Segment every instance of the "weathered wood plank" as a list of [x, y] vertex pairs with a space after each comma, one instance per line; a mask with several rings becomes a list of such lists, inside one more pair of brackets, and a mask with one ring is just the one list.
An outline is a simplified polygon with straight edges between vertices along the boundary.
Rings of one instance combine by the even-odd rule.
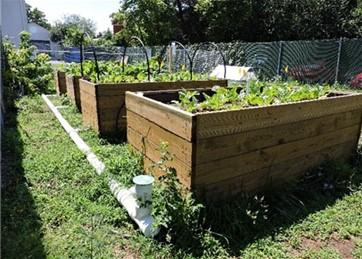
[[304, 174], [308, 170], [317, 166], [323, 161], [330, 159], [344, 161], [350, 158], [351, 155], [355, 148], [355, 145], [352, 141], [339, 144], [315, 152], [306, 154], [302, 156], [273, 165], [268, 168], [265, 168], [242, 175], [226, 179], [223, 181], [207, 185], [203, 185], [195, 186], [195, 188], [200, 190], [205, 195], [213, 199], [222, 199], [226, 197], [231, 197], [240, 193], [244, 193], [257, 192], [267, 188], [271, 188], [280, 186], [285, 183], [295, 181]]
[[126, 110], [125, 103], [125, 94], [121, 94], [123, 95], [111, 96], [102, 96], [98, 97], [98, 105], [99, 109], [103, 109], [120, 108], [122, 105], [124, 108], [124, 110]]
[[90, 95], [96, 96], [96, 89], [95, 84], [86, 80], [82, 79], [80, 79], [79, 82], [80, 87], [81, 91], [80, 89], [81, 92], [85, 92]]
[[92, 128], [98, 132], [99, 132], [98, 113], [96, 99], [96, 90], [94, 86], [87, 81], [80, 78], [79, 82], [80, 94], [80, 98], [82, 106], [82, 120], [84, 125], [92, 127]]
[[[160, 155], [159, 146], [149, 141], [144, 144], [142, 142], [142, 136], [138, 133], [130, 128], [127, 128], [127, 139], [131, 142], [133, 147], [144, 155], [147, 160], [148, 158], [148, 163], [145, 163], [144, 166], [146, 170], [149, 170], [151, 166], [155, 164], [156, 162], [160, 161], [161, 156]], [[177, 172], [177, 175], [181, 182], [186, 183], [189, 187], [191, 183], [191, 168], [186, 164], [180, 160], [175, 156], [171, 161], [169, 161], [165, 164], [169, 167], [175, 168]]]
[[304, 139], [354, 125], [361, 124], [362, 110], [355, 110], [342, 113], [329, 115], [324, 117], [295, 122], [288, 124], [248, 131], [240, 133], [208, 138], [197, 139], [196, 143], [197, 147], [196, 158], [196, 164], [200, 164], [232, 156], [257, 150], [263, 148], [283, 144], [300, 139]]
[[130, 111], [127, 114], [127, 124], [128, 128], [135, 131], [139, 133], [138, 138], [136, 142], [128, 141], [132, 145], [138, 145], [136, 149], [143, 150], [144, 146], [149, 144], [149, 142], [155, 146], [159, 146], [163, 142], [168, 142], [168, 150], [171, 154], [187, 164], [191, 165], [192, 161], [192, 143], [162, 128], [138, 115]]
[[54, 73], [55, 85], [56, 91], [58, 95], [65, 94], [67, 93], [66, 84], [65, 72], [61, 71], [55, 71]]
[[189, 113], [180, 110], [173, 107], [153, 100], [148, 98], [145, 98], [135, 93], [127, 92], [126, 95], [126, 104], [127, 110], [131, 111], [157, 124], [161, 127], [172, 132], [181, 137], [187, 140], [191, 140], [193, 135], [193, 115]]
[[227, 86], [227, 80], [201, 80], [199, 81], [186, 81], [164, 82], [150, 82], [130, 83], [108, 84], [97, 84], [97, 88], [99, 89], [99, 96], [109, 96], [120, 95], [128, 91], [148, 91], [163, 90], [178, 89], [201, 88], [211, 87], [215, 85]]
[[196, 118], [197, 138], [209, 138], [215, 136], [234, 134], [255, 129], [270, 127], [283, 124], [326, 116], [336, 113], [340, 113], [355, 110], [362, 109], [362, 95], [354, 94], [348, 94], [344, 96], [331, 97], [323, 99], [307, 101], [263, 107], [253, 107], [240, 110], [198, 113]]
[[209, 184], [218, 182], [264, 168], [267, 168], [275, 164], [276, 164], [303, 156], [307, 154], [316, 152], [320, 150], [346, 142], [352, 141], [356, 141], [356, 133], [359, 129], [360, 125], [356, 125], [338, 130], [321, 135], [288, 143], [262, 149], [256, 151], [219, 160], [215, 160], [204, 164], [197, 164], [195, 167], [195, 184]]
[[[144, 157], [144, 167], [147, 172], [151, 172], [157, 179], [161, 176], [164, 175], [165, 171], [164, 173], [162, 170], [154, 168], [155, 163], [156, 162], [151, 160], [147, 157]], [[191, 189], [191, 178], [189, 177], [184, 177], [184, 175], [182, 174], [178, 174], [178, 179], [183, 186], [188, 189]], [[171, 168], [175, 166], [173, 165], [169, 165]], [[176, 167], [175, 169], [177, 170]]]
[[77, 106], [78, 109], [81, 113], [81, 103], [80, 94], [79, 81], [80, 77], [74, 76], [67, 76], [66, 79], [67, 95], [71, 100], [73, 104]]

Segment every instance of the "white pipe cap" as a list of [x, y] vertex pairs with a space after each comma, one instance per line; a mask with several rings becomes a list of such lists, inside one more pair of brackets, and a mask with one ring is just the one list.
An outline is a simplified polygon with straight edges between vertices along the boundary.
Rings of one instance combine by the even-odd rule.
[[133, 183], [137, 185], [150, 185], [154, 182], [154, 178], [152, 176], [146, 175], [140, 175], [133, 178]]

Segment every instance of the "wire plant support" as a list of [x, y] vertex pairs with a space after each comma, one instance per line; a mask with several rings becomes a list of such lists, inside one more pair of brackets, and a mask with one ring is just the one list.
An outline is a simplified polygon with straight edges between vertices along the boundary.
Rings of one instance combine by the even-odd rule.
[[[148, 81], [152, 80], [151, 79], [151, 74], [150, 67], [149, 58], [146, 47], [145, 46], [143, 42], [140, 38], [136, 36], [132, 36], [129, 41], [129, 42], [133, 41], [137, 41], [141, 46], [144, 53], [146, 57], [147, 67]], [[124, 73], [124, 63], [125, 59], [126, 51], [128, 45], [125, 41], [124, 43], [124, 49], [122, 57], [122, 70]]]
[[[81, 37], [80, 44], [80, 60], [81, 74], [82, 78], [84, 78], [83, 63], [84, 59], [83, 48], [84, 48], [85, 36], [87, 36], [92, 42], [92, 37], [87, 33], [83, 33]], [[97, 79], [99, 82], [100, 78], [100, 71], [97, 57], [95, 48], [93, 44], [90, 44], [95, 64], [95, 68], [97, 76]]]
[[169, 44], [170, 47], [172, 43], [174, 43], [182, 47], [185, 52], [187, 57], [189, 61], [189, 66], [190, 76], [190, 80], [192, 80], [193, 75], [192, 66], [193, 68], [193, 63], [189, 52], [183, 44], [178, 41], [171, 41]]
[[193, 63], [197, 53], [201, 48], [202, 47], [206, 45], [212, 45], [220, 55], [222, 57], [224, 69], [224, 79], [226, 79], [226, 60], [225, 56], [221, 50], [218, 45], [213, 42], [204, 42], [199, 45], [194, 52], [191, 59], [191, 72], [192, 70]]

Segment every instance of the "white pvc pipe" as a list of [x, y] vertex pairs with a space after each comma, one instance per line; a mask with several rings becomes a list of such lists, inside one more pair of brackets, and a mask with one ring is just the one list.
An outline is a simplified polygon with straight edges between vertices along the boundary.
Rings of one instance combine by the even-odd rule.
[[120, 203], [125, 207], [127, 211], [130, 216], [137, 224], [144, 235], [148, 237], [152, 237], [158, 234], [160, 228], [154, 228], [153, 225], [154, 220], [151, 214], [151, 207], [140, 207], [138, 203], [137, 196], [134, 186], [129, 189], [126, 189], [119, 185], [119, 183], [112, 179], [109, 184], [111, 191], [118, 201]]
[[[151, 206], [144, 207], [140, 206], [138, 200], [138, 196], [134, 186], [129, 189], [123, 187], [116, 181], [114, 179], [110, 179], [109, 183], [109, 187], [112, 193], [118, 201], [118, 202], [124, 206], [130, 216], [137, 224], [144, 235], [148, 237], [153, 237], [158, 234], [160, 228], [155, 228], [152, 226], [154, 221], [151, 215]], [[45, 102], [58, 120], [64, 129], [73, 141], [77, 146], [86, 156], [88, 161], [95, 169], [98, 175], [101, 175], [105, 169], [104, 163], [99, 160], [96, 155], [92, 152], [90, 148], [83, 140], [78, 134], [77, 132], [63, 117], [47, 96], [43, 94], [42, 97]]]

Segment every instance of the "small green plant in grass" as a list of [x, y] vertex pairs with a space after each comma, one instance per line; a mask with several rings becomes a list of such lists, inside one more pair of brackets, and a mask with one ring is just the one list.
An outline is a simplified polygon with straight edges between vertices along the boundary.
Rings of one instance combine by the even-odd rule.
[[159, 170], [164, 174], [158, 178], [160, 179], [156, 184], [154, 190], [153, 203], [154, 205], [152, 214], [155, 218], [155, 226], [161, 226], [167, 229], [166, 236], [167, 240], [171, 242], [175, 239], [181, 240], [183, 242], [187, 242], [197, 237], [201, 227], [199, 220], [201, 216], [202, 205], [197, 203], [193, 198], [191, 193], [187, 191], [179, 181], [177, 177], [176, 170], [167, 166], [167, 163], [173, 158], [167, 150], [167, 143], [162, 143], [159, 148], [161, 160], [153, 165], [152, 170]]

